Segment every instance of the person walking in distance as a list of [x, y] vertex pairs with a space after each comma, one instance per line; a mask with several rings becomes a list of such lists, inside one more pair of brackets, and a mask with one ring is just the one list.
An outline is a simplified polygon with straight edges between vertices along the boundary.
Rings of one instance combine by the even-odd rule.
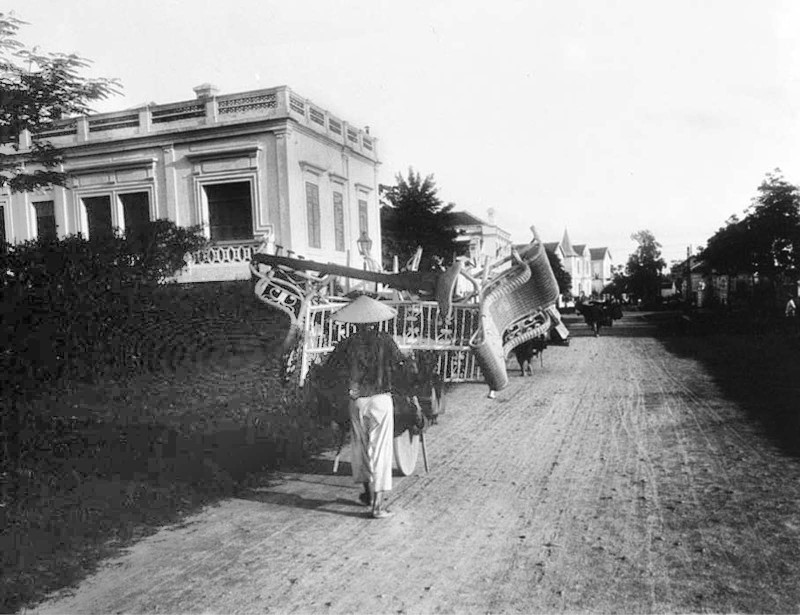
[[378, 323], [391, 319], [398, 313], [395, 309], [363, 294], [333, 315], [335, 321], [356, 324], [356, 332], [340, 343], [345, 344], [344, 354], [349, 376], [349, 385], [352, 449], [351, 463], [354, 480], [363, 485], [364, 491], [358, 499], [371, 507], [371, 516], [379, 520], [393, 515], [385, 506], [385, 494], [392, 489], [392, 472], [394, 425], [394, 406], [392, 395], [393, 381], [399, 377], [405, 359], [391, 336], [378, 330]]

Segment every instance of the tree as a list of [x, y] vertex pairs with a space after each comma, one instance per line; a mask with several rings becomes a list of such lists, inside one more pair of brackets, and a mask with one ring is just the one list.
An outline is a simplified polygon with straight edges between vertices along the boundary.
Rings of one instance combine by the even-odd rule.
[[[46, 141], [37, 139], [35, 135], [51, 127], [54, 123], [68, 117], [87, 114], [90, 110], [89, 104], [106, 98], [118, 92], [119, 82], [114, 79], [84, 77], [80, 73], [90, 65], [89, 61], [74, 54], [54, 53], [41, 53], [37, 48], [27, 49], [17, 38], [18, 31], [25, 23], [11, 14], [0, 13], [0, 188], [7, 186], [13, 191], [28, 191], [51, 185], [65, 185], [66, 175], [57, 169], [62, 160], [61, 153]], [[19, 138], [27, 130], [33, 137], [30, 143], [20, 147]]]
[[732, 215], [726, 222], [725, 226], [720, 228], [708, 241], [708, 245], [701, 251], [701, 258], [714, 270], [722, 274], [733, 275], [742, 273], [753, 274], [754, 270], [749, 245], [749, 235], [747, 222], [739, 219], [736, 215]]
[[612, 265], [611, 270], [612, 281], [603, 288], [603, 294], [608, 294], [620, 299], [621, 299], [623, 295], [630, 292], [629, 288], [628, 279], [625, 273], [625, 267], [621, 265], [617, 266]]
[[571, 298], [571, 294], [572, 280], [571, 275], [563, 266], [563, 264], [553, 251], [546, 250], [547, 257], [558, 285], [559, 293], [564, 296], [565, 300]]
[[783, 179], [779, 168], [766, 175], [742, 220], [734, 216], [709, 240], [703, 256], [712, 268], [727, 274], [746, 273], [755, 274], [777, 286], [796, 280], [800, 269], [800, 190]]
[[800, 192], [797, 187], [788, 183], [782, 176], [780, 170], [776, 169], [773, 173], [769, 173], [758, 189], [759, 195], [753, 199], [747, 218], [749, 228], [753, 241], [752, 253], [756, 270], [760, 275], [776, 282], [782, 282], [786, 277], [796, 278], [800, 257]]
[[702, 256], [713, 271], [729, 275], [750, 274], [758, 283], [754, 297], [765, 306], [775, 303], [782, 291], [786, 290], [787, 294], [794, 294], [794, 287], [800, 273], [800, 189], [784, 180], [779, 169], [767, 174], [758, 188], [758, 194], [753, 198], [742, 219], [733, 216], [710, 238]]
[[630, 255], [625, 269], [626, 284], [628, 291], [638, 296], [645, 303], [651, 303], [656, 301], [660, 294], [661, 273], [666, 264], [661, 255], [661, 244], [657, 242], [652, 232], [648, 230], [642, 230], [630, 235], [639, 245], [635, 252]]
[[384, 267], [390, 268], [393, 257], [397, 255], [400, 262], [405, 263], [413, 256], [419, 246], [423, 247], [421, 270], [431, 268], [435, 257], [439, 257], [448, 265], [458, 247], [455, 241], [456, 233], [449, 225], [449, 215], [453, 208], [453, 204], [444, 205], [437, 195], [437, 188], [432, 174], [423, 179], [419, 173], [409, 168], [408, 179], [397, 173], [395, 186], [383, 187], [383, 199], [385, 204], [381, 209], [381, 223]]

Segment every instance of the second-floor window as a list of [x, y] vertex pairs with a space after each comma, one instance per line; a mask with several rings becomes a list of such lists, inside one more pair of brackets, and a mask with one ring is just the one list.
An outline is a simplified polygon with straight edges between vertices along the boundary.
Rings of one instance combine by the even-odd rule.
[[86, 212], [88, 239], [94, 239], [112, 235], [113, 231], [113, 227], [111, 207], [111, 195], [102, 195], [100, 196], [85, 197], [82, 199]]
[[308, 181], [306, 183], [306, 201], [307, 215], [308, 243], [310, 248], [321, 248], [321, 233], [320, 218], [319, 189], [317, 185]]
[[57, 232], [54, 208], [54, 201], [48, 200], [46, 201], [39, 201], [33, 203], [36, 215], [37, 232], [37, 236], [42, 239], [57, 239]]
[[141, 233], [146, 227], [150, 220], [149, 197], [147, 192], [133, 192], [119, 195], [123, 213], [125, 233], [126, 237], [133, 237]]
[[228, 241], [253, 239], [253, 223], [250, 181], [241, 181], [204, 185], [208, 206], [208, 213], [210, 236], [211, 241]]
[[334, 232], [335, 251], [345, 251], [344, 213], [343, 193], [335, 191], [333, 191]]

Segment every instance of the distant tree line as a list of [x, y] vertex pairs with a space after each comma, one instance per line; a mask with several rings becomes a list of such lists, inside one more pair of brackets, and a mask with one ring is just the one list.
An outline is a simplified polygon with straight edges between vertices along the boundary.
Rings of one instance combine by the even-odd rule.
[[629, 255], [626, 265], [614, 270], [611, 283], [605, 288], [603, 292], [619, 298], [625, 295], [641, 301], [644, 305], [653, 305], [659, 301], [661, 285], [664, 279], [663, 272], [666, 264], [661, 254], [661, 245], [650, 230], [641, 230], [631, 234], [631, 239], [637, 242], [638, 246], [634, 252]]
[[[693, 262], [702, 263], [708, 272], [724, 275], [750, 277], [757, 293], [773, 304], [781, 294], [796, 295], [796, 284], [800, 276], [800, 188], [787, 182], [778, 168], [767, 174], [742, 216], [732, 215], [698, 252]], [[629, 257], [625, 267], [615, 270], [612, 283], [603, 291], [618, 296], [625, 292], [648, 303], [658, 302], [660, 298], [660, 286], [663, 282], [685, 276], [687, 262], [674, 263], [670, 277], [663, 274], [666, 264], [661, 256], [660, 245], [651, 231], [641, 230], [631, 236], [640, 245]]]
[[710, 239], [700, 255], [710, 269], [720, 274], [752, 276], [773, 300], [784, 288], [796, 285], [800, 272], [800, 189], [785, 180], [778, 168], [767, 175], [758, 188], [758, 193], [753, 199], [741, 218], [733, 214]]

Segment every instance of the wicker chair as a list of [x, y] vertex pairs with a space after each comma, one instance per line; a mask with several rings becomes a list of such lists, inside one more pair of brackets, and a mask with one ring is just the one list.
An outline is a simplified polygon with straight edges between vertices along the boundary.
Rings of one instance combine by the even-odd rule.
[[546, 333], [552, 324], [555, 311], [553, 307], [558, 297], [558, 286], [541, 242], [535, 240], [519, 253], [513, 251], [512, 258], [516, 263], [486, 284], [481, 294], [480, 309], [481, 325], [470, 341], [470, 345], [482, 370], [487, 383], [492, 391], [502, 390], [509, 382], [504, 358], [514, 348], [528, 340]]

